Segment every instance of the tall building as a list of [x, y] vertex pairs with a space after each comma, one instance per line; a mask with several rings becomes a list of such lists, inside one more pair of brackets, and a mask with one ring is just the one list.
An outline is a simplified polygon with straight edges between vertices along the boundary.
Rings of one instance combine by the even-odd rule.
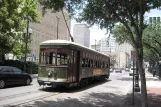
[[101, 39], [101, 44], [100, 51], [103, 53], [110, 53], [115, 52], [116, 48], [115, 43], [116, 45], [115, 41], [115, 37], [114, 39], [111, 35], [110, 37], [105, 37]]
[[[38, 61], [39, 59], [39, 47], [40, 43], [46, 40], [57, 39], [70, 40], [70, 36], [68, 30], [63, 16], [61, 12], [53, 13], [52, 14], [51, 10], [47, 10], [47, 11], [43, 17], [42, 12], [42, 8], [40, 4], [38, 4], [38, 11], [41, 23], [30, 23], [30, 27], [32, 30], [32, 35], [31, 50], [31, 54], [27, 56], [34, 56], [34, 61]], [[66, 20], [69, 28], [70, 28], [70, 25], [71, 21], [69, 17], [69, 15], [67, 11], [63, 10], [65, 17]], [[58, 35], [57, 33], [58, 30]], [[58, 28], [57, 26], [58, 24]]]
[[73, 34], [74, 42], [78, 43], [84, 46], [89, 47], [90, 45], [90, 31], [88, 27], [84, 24], [75, 24], [73, 30]]

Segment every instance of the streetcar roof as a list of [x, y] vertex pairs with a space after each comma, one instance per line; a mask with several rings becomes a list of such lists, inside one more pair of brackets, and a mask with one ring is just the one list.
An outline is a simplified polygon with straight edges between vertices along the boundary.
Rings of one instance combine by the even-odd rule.
[[106, 56], [108, 56], [104, 54], [89, 48], [77, 43], [65, 40], [48, 40], [43, 42], [39, 45], [71, 45], [80, 47], [87, 50], [92, 51], [96, 53], [101, 54]]

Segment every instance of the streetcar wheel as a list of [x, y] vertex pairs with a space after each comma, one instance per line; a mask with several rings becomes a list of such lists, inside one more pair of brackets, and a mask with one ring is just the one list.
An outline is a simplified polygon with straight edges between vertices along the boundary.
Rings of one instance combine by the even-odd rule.
[[26, 85], [30, 85], [31, 81], [30, 78], [27, 78], [26, 83]]
[[4, 80], [0, 80], [0, 89], [4, 88], [5, 86], [6, 85]]

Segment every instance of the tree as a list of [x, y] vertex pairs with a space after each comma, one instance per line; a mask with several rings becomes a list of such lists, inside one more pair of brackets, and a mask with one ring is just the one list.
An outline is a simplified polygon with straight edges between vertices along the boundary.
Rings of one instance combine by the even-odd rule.
[[[86, 0], [82, 1], [83, 5], [81, 4], [83, 10], [81, 10], [79, 15], [77, 17], [80, 21], [84, 21], [91, 25], [97, 24], [101, 27], [99, 28], [104, 28], [108, 30], [110, 30], [119, 22], [124, 25], [128, 32], [129, 32], [129, 36], [132, 42], [134, 48], [136, 52], [136, 56], [138, 61], [138, 67], [141, 80], [141, 91], [143, 102], [143, 107], [148, 107], [147, 93], [146, 88], [146, 83], [145, 72], [143, 68], [143, 45], [142, 40], [143, 34], [142, 36], [143, 30], [144, 25], [143, 27], [144, 16], [145, 12], [150, 10], [151, 9], [156, 8], [161, 6], [161, 1], [159, 0], [132, 0]], [[43, 5], [45, 5], [44, 8], [51, 8], [56, 10], [60, 10], [66, 7], [69, 11], [76, 7], [78, 2], [79, 2], [80, 4], [81, 0], [50, 0], [44, 1], [46, 0], [40, 0]], [[73, 4], [73, 8], [71, 5]], [[76, 5], [74, 4], [73, 3], [76, 3]], [[75, 11], [77, 12], [76, 8]], [[134, 29], [134, 34], [133, 32]]]
[[[145, 24], [146, 28], [143, 31], [143, 39], [144, 55], [144, 59], [147, 61], [155, 61], [153, 60], [157, 61], [157, 60], [161, 54], [161, 47], [160, 49], [161, 43], [161, 26], [158, 25], [160, 24], [154, 25], [155, 24], [146, 26]], [[129, 35], [129, 33], [125, 27], [124, 25], [120, 24], [116, 26], [115, 27], [112, 32], [113, 32], [114, 36], [115, 37], [117, 42], [121, 44], [125, 42], [127, 42], [132, 45], [132, 43], [128, 35]], [[155, 57], [154, 55], [155, 53]], [[134, 31], [133, 32], [134, 34]]]
[[[0, 55], [3, 55], [12, 51], [15, 45], [21, 44], [23, 44], [19, 41], [22, 40], [22, 33], [25, 27], [26, 23], [26, 16], [29, 16], [32, 21], [34, 22], [38, 22], [37, 4], [37, 0], [0, 0], [0, 50], [1, 54]], [[4, 56], [3, 59], [4, 61]]]

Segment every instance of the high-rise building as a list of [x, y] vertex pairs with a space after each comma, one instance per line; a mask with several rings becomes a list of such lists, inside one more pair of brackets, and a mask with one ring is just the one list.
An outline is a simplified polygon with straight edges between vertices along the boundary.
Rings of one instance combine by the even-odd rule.
[[65, 21], [67, 21], [68, 26], [70, 29], [70, 25], [71, 21], [69, 17], [69, 15], [67, 11], [63, 10], [65, 17], [65, 20], [64, 19], [63, 14], [62, 16], [62, 12], [58, 12], [54, 13], [50, 10], [46, 10], [48, 11], [44, 14], [46, 15], [42, 15], [42, 8], [40, 4], [38, 4], [38, 11], [41, 23], [31, 23], [29, 24], [31, 29], [32, 29], [32, 41], [30, 47], [31, 45], [31, 52], [30, 56], [34, 56], [34, 61], [38, 61], [39, 59], [39, 47], [40, 43], [46, 40], [57, 39], [70, 40], [70, 37], [69, 32], [66, 25]]
[[75, 24], [73, 30], [73, 34], [74, 42], [78, 43], [84, 46], [89, 47], [90, 45], [90, 31], [88, 27], [84, 24]]

